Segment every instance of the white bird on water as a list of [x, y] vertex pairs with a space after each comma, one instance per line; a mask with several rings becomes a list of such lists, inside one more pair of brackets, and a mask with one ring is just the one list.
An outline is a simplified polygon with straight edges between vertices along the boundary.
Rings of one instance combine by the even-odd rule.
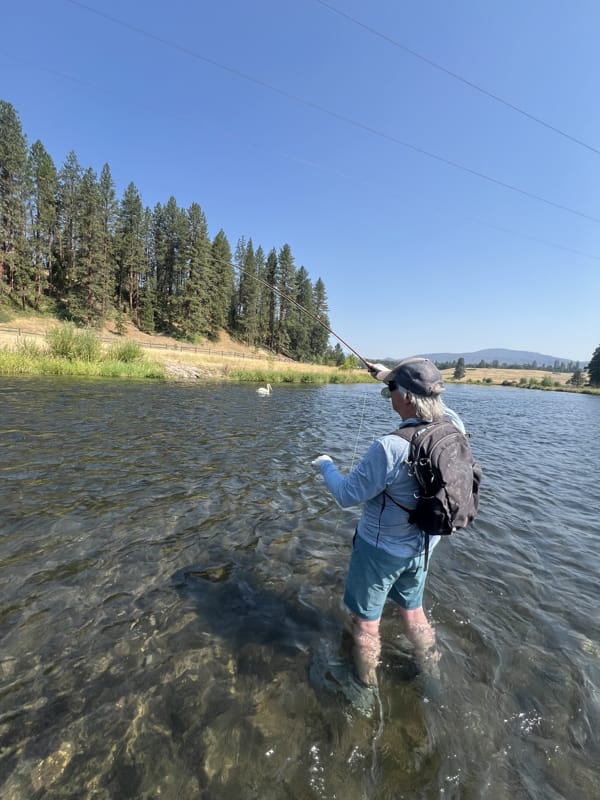
[[257, 393], [260, 395], [270, 395], [272, 391], [272, 387], [270, 383], [268, 383], [266, 388], [262, 387], [261, 387], [257, 389]]

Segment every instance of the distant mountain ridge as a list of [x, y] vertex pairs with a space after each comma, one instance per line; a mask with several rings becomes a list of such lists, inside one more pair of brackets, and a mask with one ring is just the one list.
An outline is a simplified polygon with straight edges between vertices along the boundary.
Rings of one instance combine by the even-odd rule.
[[[491, 348], [470, 352], [464, 352], [452, 353], [448, 352], [432, 353], [422, 353], [418, 355], [428, 358], [435, 362], [453, 362], [462, 357], [467, 365], [476, 365], [482, 361], [489, 363], [496, 361], [500, 364], [518, 365], [531, 364], [535, 361], [539, 367], [551, 367], [557, 362], [563, 365], [573, 364], [577, 363], [578, 359], [569, 359], [535, 352], [498, 348]], [[384, 361], [397, 363], [401, 359], [387, 358]], [[585, 362], [579, 362], [582, 367]]]

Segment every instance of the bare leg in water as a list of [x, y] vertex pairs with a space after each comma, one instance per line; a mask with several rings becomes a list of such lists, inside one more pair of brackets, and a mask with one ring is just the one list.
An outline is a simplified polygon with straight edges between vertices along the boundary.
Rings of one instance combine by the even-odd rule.
[[342, 653], [352, 661], [357, 675], [361, 682], [368, 686], [377, 686], [377, 681], [376, 669], [378, 665], [381, 647], [380, 643], [379, 630], [380, 619], [372, 621], [364, 620], [350, 613], [345, 625], [342, 637]]
[[[378, 665], [381, 648], [379, 632], [380, 620], [368, 621], [351, 614], [348, 619], [342, 637], [342, 653], [352, 660], [358, 677], [366, 686], [377, 686], [376, 670]], [[436, 673], [440, 656], [436, 643], [435, 631], [429, 622], [422, 607], [410, 610], [399, 608], [407, 636], [415, 648], [415, 655], [419, 668], [427, 673]]]
[[409, 610], [400, 607], [400, 612], [404, 625], [406, 634], [414, 646], [416, 659], [420, 670], [435, 674], [440, 657], [436, 644], [436, 638], [434, 629], [429, 622], [422, 607]]

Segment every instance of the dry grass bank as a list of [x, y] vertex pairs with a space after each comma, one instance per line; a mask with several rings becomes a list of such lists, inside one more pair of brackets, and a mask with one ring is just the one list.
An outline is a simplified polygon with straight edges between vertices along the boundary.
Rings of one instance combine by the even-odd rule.
[[[217, 341], [204, 341], [194, 346], [165, 335], [152, 335], [141, 332], [129, 322], [123, 335], [118, 334], [114, 322], [108, 321], [97, 333], [106, 346], [128, 340], [135, 341], [144, 350], [147, 360], [162, 365], [169, 377], [175, 379], [228, 379], [253, 381], [311, 382], [311, 375], [319, 383], [319, 375], [324, 383], [339, 377], [340, 382], [352, 382], [368, 379], [364, 372], [342, 371], [334, 367], [299, 363], [272, 354], [265, 350], [246, 346], [222, 331]], [[26, 340], [42, 345], [48, 333], [63, 324], [53, 317], [30, 314], [9, 317], [0, 323], [0, 350], [12, 350]]]
[[[0, 323], [0, 344], [15, 344], [17, 339], [25, 337], [44, 337], [51, 330], [64, 324], [54, 317], [30, 314], [21, 316], [12, 316], [7, 320]], [[125, 325], [125, 334], [121, 335], [117, 332], [115, 322], [107, 321], [98, 331], [98, 335], [107, 342], [120, 341], [124, 339], [130, 339], [151, 350], [180, 351], [194, 346], [183, 343], [176, 339], [162, 334], [156, 335], [143, 333], [130, 322]], [[217, 342], [204, 342], [196, 347], [203, 349], [210, 349], [216, 351], [226, 351], [248, 355], [261, 354], [260, 350], [249, 348], [231, 338], [224, 330]], [[266, 351], [262, 351], [266, 357]]]
[[[247, 346], [232, 338], [224, 330], [216, 342], [205, 341], [194, 346], [165, 335], [152, 335], [141, 332], [131, 323], [127, 324], [124, 335], [119, 335], [114, 321], [109, 321], [97, 332], [107, 346], [127, 340], [134, 340], [144, 349], [147, 360], [161, 365], [169, 377], [175, 379], [225, 379], [270, 382], [359, 382], [371, 380], [364, 371], [343, 371], [333, 367], [299, 363], [277, 357], [264, 350]], [[550, 370], [500, 369], [467, 367], [465, 377], [459, 381], [453, 381], [453, 367], [443, 371], [444, 379], [449, 383], [490, 383], [498, 385], [508, 382], [518, 385], [534, 380], [539, 384], [548, 377], [554, 385], [565, 386], [571, 377], [571, 373], [554, 373]], [[0, 350], [16, 348], [18, 343], [28, 339], [42, 344], [48, 332], [63, 324], [54, 317], [36, 314], [18, 315], [3, 313], [0, 317]]]
[[505, 381], [514, 382], [517, 384], [524, 378], [528, 383], [530, 379], [534, 379], [540, 384], [544, 378], [549, 377], [554, 385], [555, 382], [561, 385], [566, 385], [567, 381], [571, 378], [572, 373], [557, 373], [549, 370], [486, 368], [477, 368], [467, 367], [465, 377], [457, 381], [452, 378], [455, 368], [451, 368], [441, 371], [446, 381], [455, 383], [484, 382], [489, 379], [495, 384], [501, 384]]

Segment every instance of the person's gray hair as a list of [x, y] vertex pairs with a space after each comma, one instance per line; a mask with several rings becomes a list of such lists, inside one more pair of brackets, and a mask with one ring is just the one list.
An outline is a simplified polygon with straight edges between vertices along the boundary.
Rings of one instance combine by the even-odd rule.
[[411, 402], [415, 410], [417, 418], [429, 422], [440, 419], [444, 416], [446, 408], [441, 395], [424, 396], [411, 394]]

